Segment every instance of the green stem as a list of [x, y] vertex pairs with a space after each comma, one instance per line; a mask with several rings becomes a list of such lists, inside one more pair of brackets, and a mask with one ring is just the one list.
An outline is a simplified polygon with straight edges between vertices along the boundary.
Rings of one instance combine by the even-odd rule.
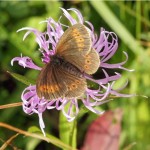
[[69, 145], [73, 147], [74, 148], [76, 148], [76, 141], [77, 131], [77, 127], [76, 129], [77, 123], [75, 119], [73, 122], [72, 128], [70, 132]]
[[[60, 112], [59, 121], [59, 130], [60, 138], [64, 143], [69, 145], [74, 149], [76, 149], [76, 144], [77, 128], [77, 124], [76, 120], [72, 121], [73, 122], [68, 122], [62, 111]], [[65, 106], [66, 113], [69, 107], [69, 105]]]
[[[136, 39], [139, 40], [140, 40], [141, 28], [141, 3], [139, 0], [136, 4], [136, 17], [137, 15], [136, 20]], [[140, 14], [139, 15], [139, 13], [140, 13]], [[139, 17], [138, 18], [138, 16], [139, 16]]]

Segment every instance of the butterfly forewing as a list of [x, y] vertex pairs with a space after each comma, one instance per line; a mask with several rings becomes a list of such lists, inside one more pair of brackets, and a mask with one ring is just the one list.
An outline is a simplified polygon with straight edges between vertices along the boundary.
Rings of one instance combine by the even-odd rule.
[[67, 66], [62, 65], [54, 64], [50, 62], [50, 63], [45, 66], [42, 70], [38, 78], [36, 86], [38, 96], [41, 98], [43, 97], [46, 99], [51, 100], [59, 98], [67, 97], [68, 98], [78, 97], [82, 95], [84, 92], [86, 88], [86, 80], [82, 77], [79, 76], [79, 70], [76, 74], [76, 72], [70, 73], [67, 67]]
[[36, 86], [38, 96], [41, 98], [44, 97], [46, 99], [50, 100], [59, 98], [64, 96], [67, 91], [67, 88], [62, 78], [61, 77], [61, 73], [59, 68], [57, 66], [57, 70], [53, 64], [50, 63], [46, 65], [42, 70], [38, 78]]
[[[86, 54], [90, 51], [91, 47], [91, 41], [90, 34], [86, 27], [83, 25], [79, 23], [77, 24], [76, 24], [66, 30], [60, 39], [56, 47], [56, 54], [59, 54], [61, 56], [68, 56], [69, 58], [69, 55], [74, 55], [74, 53], [78, 53], [79, 55], [82, 54]], [[67, 60], [67, 57], [66, 58]]]

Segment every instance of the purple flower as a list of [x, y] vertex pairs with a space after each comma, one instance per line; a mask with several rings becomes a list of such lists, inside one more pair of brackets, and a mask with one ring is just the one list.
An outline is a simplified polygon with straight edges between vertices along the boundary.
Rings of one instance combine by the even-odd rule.
[[[97, 79], [95, 79], [91, 76], [85, 75], [85, 79], [89, 80], [98, 85], [98, 89], [93, 89], [88, 86], [84, 96], [80, 98], [86, 108], [97, 114], [101, 114], [102, 112], [95, 109], [95, 107], [107, 102], [110, 101], [109, 95], [120, 97], [130, 97], [133, 95], [122, 94], [118, 92], [123, 89], [126, 85], [115, 91], [113, 88], [114, 83], [120, 78], [121, 78], [121, 74], [114, 71], [115, 69], [124, 69], [122, 70], [132, 71], [125, 68], [122, 66], [127, 62], [128, 58], [127, 53], [123, 52], [126, 58], [127, 59], [123, 62], [115, 64], [110, 64], [107, 62], [115, 53], [118, 47], [118, 39], [115, 33], [106, 31], [102, 27], [99, 36], [95, 34], [93, 25], [89, 22], [84, 20], [82, 15], [77, 9], [73, 8], [66, 10], [61, 8], [65, 17], [67, 18], [71, 26], [78, 23], [84, 24], [88, 29], [90, 33], [92, 42], [92, 46], [98, 53], [100, 57], [100, 62], [99, 70], [101, 70], [104, 76]], [[45, 127], [42, 116], [43, 112], [47, 109], [52, 109], [56, 108], [57, 110], [61, 110], [66, 117], [68, 121], [74, 120], [77, 115], [79, 111], [78, 98], [66, 99], [68, 98], [60, 98], [50, 101], [43, 98], [39, 98], [36, 91], [36, 85], [31, 85], [25, 88], [21, 96], [23, 103], [23, 109], [25, 113], [30, 114], [37, 113], [39, 117], [39, 121], [40, 127], [44, 135], [45, 135], [44, 129]], [[23, 30], [27, 30], [23, 38], [23, 41], [32, 31], [36, 37], [36, 41], [39, 45], [42, 56], [42, 60], [43, 64], [50, 63], [50, 56], [55, 54], [55, 49], [58, 42], [60, 38], [64, 32], [63, 27], [70, 27], [62, 24], [60, 20], [57, 22], [50, 18], [40, 23], [47, 23], [47, 29], [45, 32], [41, 32], [31, 27], [27, 27], [21, 28], [18, 32]], [[11, 63], [12, 65], [16, 60], [21, 66], [37, 70], [41, 70], [42, 68], [33, 63], [32, 59], [28, 57], [16, 57], [12, 59]], [[69, 11], [73, 11], [77, 16], [79, 20], [75, 20], [69, 13]], [[108, 70], [110, 70], [114, 72], [114, 75], [109, 75]], [[66, 112], [65, 105], [70, 104], [68, 109]]]

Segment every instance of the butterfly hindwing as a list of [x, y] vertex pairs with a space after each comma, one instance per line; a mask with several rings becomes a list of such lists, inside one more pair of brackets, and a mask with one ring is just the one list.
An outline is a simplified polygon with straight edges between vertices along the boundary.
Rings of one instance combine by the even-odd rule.
[[92, 74], [96, 72], [98, 69], [100, 65], [100, 59], [98, 54], [96, 50], [95, 49], [91, 49], [91, 51], [86, 55], [80, 55], [82, 54], [78, 55], [78, 54], [71, 55], [67, 58], [69, 62], [70, 62], [80, 70], [82, 71], [80, 72], [84, 72], [88, 74]]
[[95, 49], [91, 49], [91, 51], [89, 52], [90, 53], [84, 56], [85, 60], [84, 58], [83, 68], [84, 72], [88, 74], [94, 74], [98, 69], [100, 65], [100, 59], [98, 54], [96, 50]]
[[61, 75], [63, 76], [61, 76], [67, 88], [67, 92], [65, 93], [65, 97], [68, 98], [78, 97], [82, 95], [86, 89], [87, 86], [85, 78], [77, 76], [76, 74], [72, 74], [69, 72], [63, 69], [61, 71]]

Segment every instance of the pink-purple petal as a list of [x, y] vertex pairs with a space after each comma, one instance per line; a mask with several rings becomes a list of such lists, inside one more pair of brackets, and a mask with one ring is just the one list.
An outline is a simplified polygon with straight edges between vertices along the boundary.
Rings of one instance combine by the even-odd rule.
[[71, 25], [73, 25], [77, 23], [77, 21], [67, 12], [69, 11], [67, 11], [63, 8], [60, 9], [64, 12], [63, 13], [68, 20], [70, 21]]
[[74, 8], [71, 8], [66, 10], [71, 10], [75, 12], [78, 18], [79, 22], [79, 23], [83, 24], [84, 22], [83, 16], [82, 15], [80, 11]]
[[19, 65], [24, 67], [25, 68], [29, 68], [37, 70], [41, 70], [41, 67], [39, 67], [33, 63], [32, 59], [28, 57], [16, 57], [12, 59], [11, 62], [12, 67], [15, 61], [17, 61]]
[[42, 114], [42, 113], [38, 113], [39, 119], [39, 124], [42, 132], [45, 137], [46, 135], [44, 130], [45, 126], [43, 119]]

